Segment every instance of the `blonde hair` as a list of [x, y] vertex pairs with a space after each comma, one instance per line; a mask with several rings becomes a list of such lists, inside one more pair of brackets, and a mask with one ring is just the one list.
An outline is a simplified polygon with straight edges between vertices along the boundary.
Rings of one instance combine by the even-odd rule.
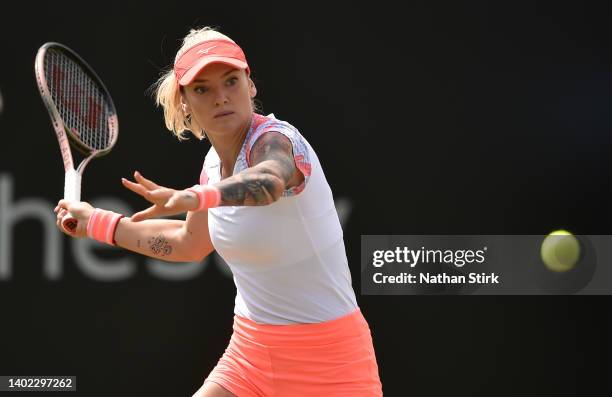
[[[189, 131], [202, 140], [205, 136], [203, 130], [192, 117], [187, 117], [182, 109], [180, 98], [181, 98], [180, 87], [176, 78], [172, 67], [161, 76], [161, 78], [152, 86], [155, 90], [155, 101], [157, 106], [162, 106], [164, 113], [164, 119], [166, 127], [180, 140], [188, 139], [186, 131]], [[204, 27], [197, 29], [191, 29], [189, 33], [184, 37], [182, 45], [176, 54], [175, 61], [187, 50], [191, 47], [203, 41], [214, 39], [222, 39], [234, 42], [232, 39], [211, 27]]]

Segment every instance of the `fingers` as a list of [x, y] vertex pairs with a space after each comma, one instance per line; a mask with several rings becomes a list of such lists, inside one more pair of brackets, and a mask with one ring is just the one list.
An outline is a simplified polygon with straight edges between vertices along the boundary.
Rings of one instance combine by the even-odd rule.
[[56, 211], [56, 220], [60, 223], [63, 218], [68, 212], [67, 210], [63, 209], [59, 209], [59, 211]]
[[160, 202], [160, 201], [164, 202], [168, 200], [168, 198], [172, 196], [173, 192], [172, 190], [165, 188], [162, 188], [153, 190], [147, 192], [146, 197], [147, 197], [151, 200], [156, 202]]
[[140, 195], [146, 199], [151, 202], [155, 202], [160, 199], [164, 199], [166, 189], [145, 178], [137, 171], [133, 174], [136, 180], [136, 183], [128, 180], [124, 178], [121, 179], [123, 186], [135, 193]]
[[148, 191], [145, 187], [137, 183], [132, 182], [124, 178], [121, 179], [123, 186], [137, 194], [138, 194], [144, 197]]
[[65, 229], [62, 224], [63, 224], [64, 217], [68, 214], [67, 210], [58, 206], [57, 208], [56, 206], [56, 225], [63, 233], [68, 234], [69, 234]]
[[172, 196], [167, 202], [164, 206], [164, 208], [169, 209], [174, 208], [172, 207], [176, 204], [176, 200], [175, 196]]
[[90, 217], [94, 210], [94, 209], [88, 202], [74, 201], [69, 201], [62, 198], [54, 209], [56, 216], [56, 224], [61, 231], [70, 236], [80, 238], [86, 236], [86, 227]]
[[56, 210], [59, 209], [65, 209], [69, 211], [72, 203], [67, 200], [63, 199], [59, 201], [57, 207], [56, 205]]
[[156, 216], [160, 212], [158, 206], [152, 206], [131, 216], [131, 221], [136, 222], [137, 222], [151, 218]]
[[138, 171], [135, 171], [134, 176], [137, 182], [144, 186], [145, 187], [150, 190], [160, 188], [160, 186], [142, 176]]
[[56, 215], [56, 223], [59, 227], [61, 224], [62, 220], [65, 215], [69, 213], [69, 211], [68, 207], [70, 204], [65, 200], [60, 200], [57, 205], [54, 209], [54, 211]]

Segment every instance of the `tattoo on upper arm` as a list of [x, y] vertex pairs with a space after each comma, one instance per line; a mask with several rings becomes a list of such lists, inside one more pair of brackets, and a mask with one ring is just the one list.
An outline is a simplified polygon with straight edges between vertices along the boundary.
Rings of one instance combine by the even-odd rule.
[[163, 234], [158, 235], [160, 236], [150, 238], [148, 242], [151, 249], [155, 255], [162, 256], [166, 256], [172, 254], [172, 247], [163, 235]]
[[263, 161], [270, 160], [275, 160], [276, 166], [273, 172], [276, 171], [284, 182], [288, 183], [296, 169], [293, 157], [292, 145], [289, 138], [277, 132], [268, 132], [259, 137], [254, 144], [251, 150], [251, 161], [253, 166]]
[[292, 146], [288, 138], [277, 132], [268, 132], [258, 138], [251, 150], [251, 161], [252, 167], [236, 175], [221, 182], [218, 186], [221, 191], [222, 205], [265, 205], [274, 202], [282, 193], [294, 174], [296, 167], [293, 159]]

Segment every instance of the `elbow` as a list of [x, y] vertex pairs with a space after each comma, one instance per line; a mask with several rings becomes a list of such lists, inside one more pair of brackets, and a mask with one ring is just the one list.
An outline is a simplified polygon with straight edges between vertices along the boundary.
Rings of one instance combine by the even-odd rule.
[[180, 221], [180, 227], [176, 231], [173, 240], [176, 244], [175, 256], [173, 261], [187, 263], [201, 263], [214, 249], [208, 233], [208, 225], [195, 223], [188, 227], [188, 221]]
[[207, 251], [205, 252], [199, 252], [194, 254], [189, 261], [189, 262], [193, 262], [198, 263], [203, 261], [212, 251]]
[[204, 250], [200, 247], [192, 247], [189, 249], [184, 250], [181, 254], [176, 257], [176, 262], [193, 263], [198, 263], [203, 261], [212, 251], [211, 249]]
[[176, 262], [194, 263], [198, 263], [203, 261], [214, 249], [209, 241], [208, 243], [202, 241], [202, 238], [197, 237], [193, 238], [191, 235], [185, 234], [181, 240], [180, 249], [177, 251]]

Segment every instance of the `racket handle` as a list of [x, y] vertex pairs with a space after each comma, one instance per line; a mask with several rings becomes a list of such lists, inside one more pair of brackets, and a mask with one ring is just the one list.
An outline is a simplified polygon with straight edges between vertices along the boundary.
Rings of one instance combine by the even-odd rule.
[[75, 235], [78, 224], [78, 223], [77, 219], [70, 213], [68, 212], [62, 219], [61, 224], [63, 229], [67, 232]]
[[69, 169], [65, 174], [64, 195], [64, 199], [69, 201], [74, 202], [80, 201], [81, 191], [81, 183], [82, 177], [80, 173], [73, 169]]
[[[80, 173], [73, 169], [69, 169], [65, 174], [64, 199], [73, 202], [80, 201], [81, 185], [81, 180], [82, 178]], [[72, 234], [76, 233], [78, 222], [74, 216], [68, 212], [62, 219], [61, 225], [66, 232]]]

